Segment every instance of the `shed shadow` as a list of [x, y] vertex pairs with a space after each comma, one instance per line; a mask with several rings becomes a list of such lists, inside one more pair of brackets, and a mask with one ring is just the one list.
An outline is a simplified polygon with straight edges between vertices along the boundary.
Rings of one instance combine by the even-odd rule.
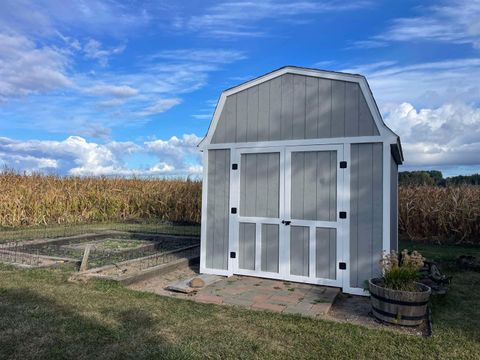
[[42, 296], [29, 289], [20, 288], [14, 289], [0, 290], [0, 358], [4, 359], [11, 358], [31, 359], [46, 358], [106, 359], [117, 358], [158, 358], [165, 359], [192, 358], [189, 354], [153, 329], [155, 322], [151, 315], [147, 312], [136, 308], [127, 308], [122, 311], [112, 311], [110, 315], [113, 319], [104, 323], [93, 315], [86, 316], [48, 297]]

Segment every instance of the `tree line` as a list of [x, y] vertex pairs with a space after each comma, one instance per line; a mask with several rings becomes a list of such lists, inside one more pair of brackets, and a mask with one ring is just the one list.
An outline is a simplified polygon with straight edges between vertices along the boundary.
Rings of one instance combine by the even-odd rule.
[[455, 185], [480, 185], [480, 174], [465, 175], [461, 175], [450, 177], [444, 178], [441, 171], [432, 170], [430, 171], [407, 171], [399, 172], [399, 185], [410, 186], [426, 185], [433, 186], [442, 186], [440, 187]]

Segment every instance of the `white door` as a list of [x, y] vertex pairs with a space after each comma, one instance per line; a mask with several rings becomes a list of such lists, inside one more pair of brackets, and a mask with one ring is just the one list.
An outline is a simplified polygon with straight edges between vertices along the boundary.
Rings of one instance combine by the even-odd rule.
[[233, 253], [235, 257], [231, 262], [234, 272], [238, 274], [251, 275], [274, 278], [282, 278], [284, 273], [279, 255], [285, 251], [284, 231], [282, 222], [284, 205], [284, 148], [274, 147], [270, 148], [258, 148], [238, 149], [234, 156], [234, 162], [238, 168], [233, 173], [231, 190], [233, 191], [232, 202], [239, 207], [230, 209], [236, 214], [232, 234], [234, 240]]
[[309, 146], [287, 147], [285, 155], [285, 216], [289, 228], [285, 235], [287, 244], [286, 248], [285, 261], [288, 265], [286, 272], [289, 280], [335, 286], [342, 286], [342, 279], [338, 271], [339, 264], [342, 260], [343, 221], [339, 220], [341, 208], [341, 191], [343, 183], [343, 175], [338, 170], [343, 159], [343, 145], [324, 145], [320, 146]]
[[233, 240], [230, 251], [230, 265], [234, 273], [301, 282], [338, 286], [342, 285], [341, 279], [338, 275], [338, 264], [341, 260], [341, 227], [338, 218], [340, 196], [339, 191], [343, 179], [338, 176], [338, 169], [343, 158], [343, 146], [339, 145], [257, 148], [237, 149], [233, 155], [233, 162], [237, 169], [232, 173], [231, 200], [233, 213], [230, 236]]

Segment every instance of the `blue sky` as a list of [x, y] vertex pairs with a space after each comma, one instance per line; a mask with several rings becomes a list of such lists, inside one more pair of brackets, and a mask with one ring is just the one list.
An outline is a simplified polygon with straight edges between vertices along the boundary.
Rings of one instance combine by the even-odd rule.
[[386, 123], [401, 136], [406, 158], [404, 169], [440, 169], [447, 175], [466, 174], [480, 172], [480, 1], [259, 1], [144, 1], [50, 1], [5, 0], [0, 3], [0, 165], [18, 170], [75, 175], [122, 175], [126, 176], [199, 175], [201, 170], [200, 155], [195, 146], [207, 130], [218, 96], [222, 90], [285, 65], [293, 65], [359, 73], [367, 77]]

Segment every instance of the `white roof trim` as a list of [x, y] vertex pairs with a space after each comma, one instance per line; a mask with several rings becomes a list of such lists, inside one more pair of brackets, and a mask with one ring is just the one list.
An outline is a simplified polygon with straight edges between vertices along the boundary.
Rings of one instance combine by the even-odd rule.
[[389, 128], [384, 123], [369, 86], [364, 76], [360, 75], [327, 71], [321, 70], [287, 66], [274, 71], [239, 85], [223, 91], [218, 102], [206, 136], [201, 141], [198, 145], [201, 149], [210, 144], [226, 100], [227, 96], [237, 93], [285, 74], [294, 74], [343, 81], [354, 82], [359, 84], [378, 129], [381, 137], [385, 139], [398, 138], [398, 136]]

